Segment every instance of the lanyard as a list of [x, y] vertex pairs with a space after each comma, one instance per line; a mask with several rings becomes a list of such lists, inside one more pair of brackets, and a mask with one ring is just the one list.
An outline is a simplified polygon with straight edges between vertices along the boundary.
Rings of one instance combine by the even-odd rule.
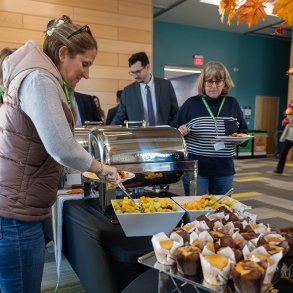
[[4, 92], [0, 86], [0, 104], [3, 104], [3, 100]]
[[71, 111], [72, 111], [73, 107], [71, 98], [68, 85], [67, 85], [65, 81], [63, 79], [63, 88], [66, 98], [68, 105], [69, 106]]
[[215, 125], [216, 134], [218, 137], [218, 130], [217, 123], [217, 119], [224, 104], [225, 98], [225, 97], [223, 98], [219, 108], [218, 111], [217, 116], [215, 117], [206, 101], [204, 97], [202, 97], [202, 100], [206, 108], [213, 120]]

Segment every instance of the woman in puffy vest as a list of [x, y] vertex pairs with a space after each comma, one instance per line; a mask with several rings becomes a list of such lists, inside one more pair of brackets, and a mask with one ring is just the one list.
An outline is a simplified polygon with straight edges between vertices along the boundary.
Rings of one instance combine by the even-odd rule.
[[97, 43], [92, 34], [89, 27], [73, 24], [70, 18], [64, 15], [59, 19], [50, 21], [45, 32], [43, 50], [33, 41], [29, 41], [4, 59], [2, 66], [3, 72], [3, 104], [0, 108], [0, 257], [0, 292], [26, 292], [31, 293], [40, 292], [43, 271], [45, 250], [44, 236], [42, 227], [43, 221], [50, 217], [51, 207], [56, 199], [59, 179], [62, 165], [81, 171], [90, 171], [109, 182], [115, 184], [119, 178], [116, 168], [103, 164], [95, 159], [74, 139], [73, 132], [74, 110], [70, 96], [70, 92], [82, 78], [89, 79], [89, 70], [97, 54]]

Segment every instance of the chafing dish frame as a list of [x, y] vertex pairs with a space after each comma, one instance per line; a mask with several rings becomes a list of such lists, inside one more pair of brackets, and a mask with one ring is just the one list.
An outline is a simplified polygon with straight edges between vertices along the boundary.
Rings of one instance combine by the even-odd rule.
[[[133, 188], [145, 186], [163, 185], [170, 184], [180, 181], [181, 178], [184, 172], [193, 172], [197, 173], [197, 161], [188, 160], [187, 157], [186, 145], [184, 139], [182, 141], [184, 149], [180, 154], [173, 153], [172, 155], [177, 160], [170, 161], [146, 162], [111, 163], [109, 156], [104, 155], [106, 154], [104, 148], [108, 146], [99, 143], [99, 139], [94, 133], [98, 128], [90, 128], [88, 135], [88, 146], [90, 154], [91, 154], [102, 163], [111, 165], [122, 171], [128, 171], [136, 174], [136, 177], [124, 182], [125, 188]], [[111, 204], [111, 199], [116, 199], [116, 186], [106, 183], [94, 183], [98, 187], [99, 197], [99, 204], [102, 211], [106, 209], [107, 206]], [[157, 173], [164, 172], [164, 174], [176, 174], [174, 178], [168, 176], [168, 182], [161, 180], [161, 181], [156, 178], [143, 181], [142, 175], [150, 173], [159, 174]], [[137, 173], [141, 180], [138, 185], [135, 183], [138, 179]], [[118, 133], [120, 129], [122, 128], [117, 128]], [[98, 153], [99, 157], [94, 156]], [[92, 148], [98, 148], [95, 150]]]

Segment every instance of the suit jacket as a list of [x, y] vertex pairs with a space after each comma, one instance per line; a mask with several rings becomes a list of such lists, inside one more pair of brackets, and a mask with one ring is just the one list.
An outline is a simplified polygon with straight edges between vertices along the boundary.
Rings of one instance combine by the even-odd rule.
[[102, 121], [102, 117], [99, 117], [95, 102], [94, 101], [92, 96], [90, 95], [85, 94], [76, 92], [74, 92], [74, 94], [78, 108], [81, 119], [83, 126], [85, 121]]
[[109, 109], [108, 112], [105, 125], [109, 125], [113, 122], [112, 121], [116, 114], [119, 108], [119, 104], [114, 107]]
[[[142, 97], [139, 83], [134, 82], [123, 89], [121, 97], [120, 104], [119, 108], [111, 124], [120, 125], [124, 124], [124, 120], [133, 121], [140, 121], [144, 120], [144, 111]], [[174, 89], [170, 81], [163, 79], [154, 77], [154, 81], [156, 97], [157, 113], [157, 125], [170, 125], [174, 120], [178, 110], [178, 104]]]

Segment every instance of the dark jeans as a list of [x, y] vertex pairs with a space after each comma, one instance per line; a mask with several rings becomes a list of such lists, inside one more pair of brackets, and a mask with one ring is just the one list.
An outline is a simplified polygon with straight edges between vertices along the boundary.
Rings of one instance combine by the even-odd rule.
[[287, 156], [289, 151], [293, 145], [293, 141], [287, 140], [285, 140], [284, 145], [283, 151], [282, 152], [279, 158], [279, 161], [276, 170], [276, 172], [280, 173], [284, 173], [283, 172], [285, 165]]
[[41, 283], [43, 272], [45, 253], [45, 246], [42, 222], [25, 222], [12, 219], [0, 218], [0, 293], [39, 293], [41, 289]]
[[189, 196], [190, 194], [190, 177], [188, 172], [185, 172], [182, 177], [181, 179], [183, 184], [184, 192], [185, 196]]
[[233, 184], [234, 175], [228, 176], [206, 176], [198, 175], [197, 178], [197, 195], [200, 196], [206, 194], [219, 195], [223, 195], [227, 192], [232, 188]]

